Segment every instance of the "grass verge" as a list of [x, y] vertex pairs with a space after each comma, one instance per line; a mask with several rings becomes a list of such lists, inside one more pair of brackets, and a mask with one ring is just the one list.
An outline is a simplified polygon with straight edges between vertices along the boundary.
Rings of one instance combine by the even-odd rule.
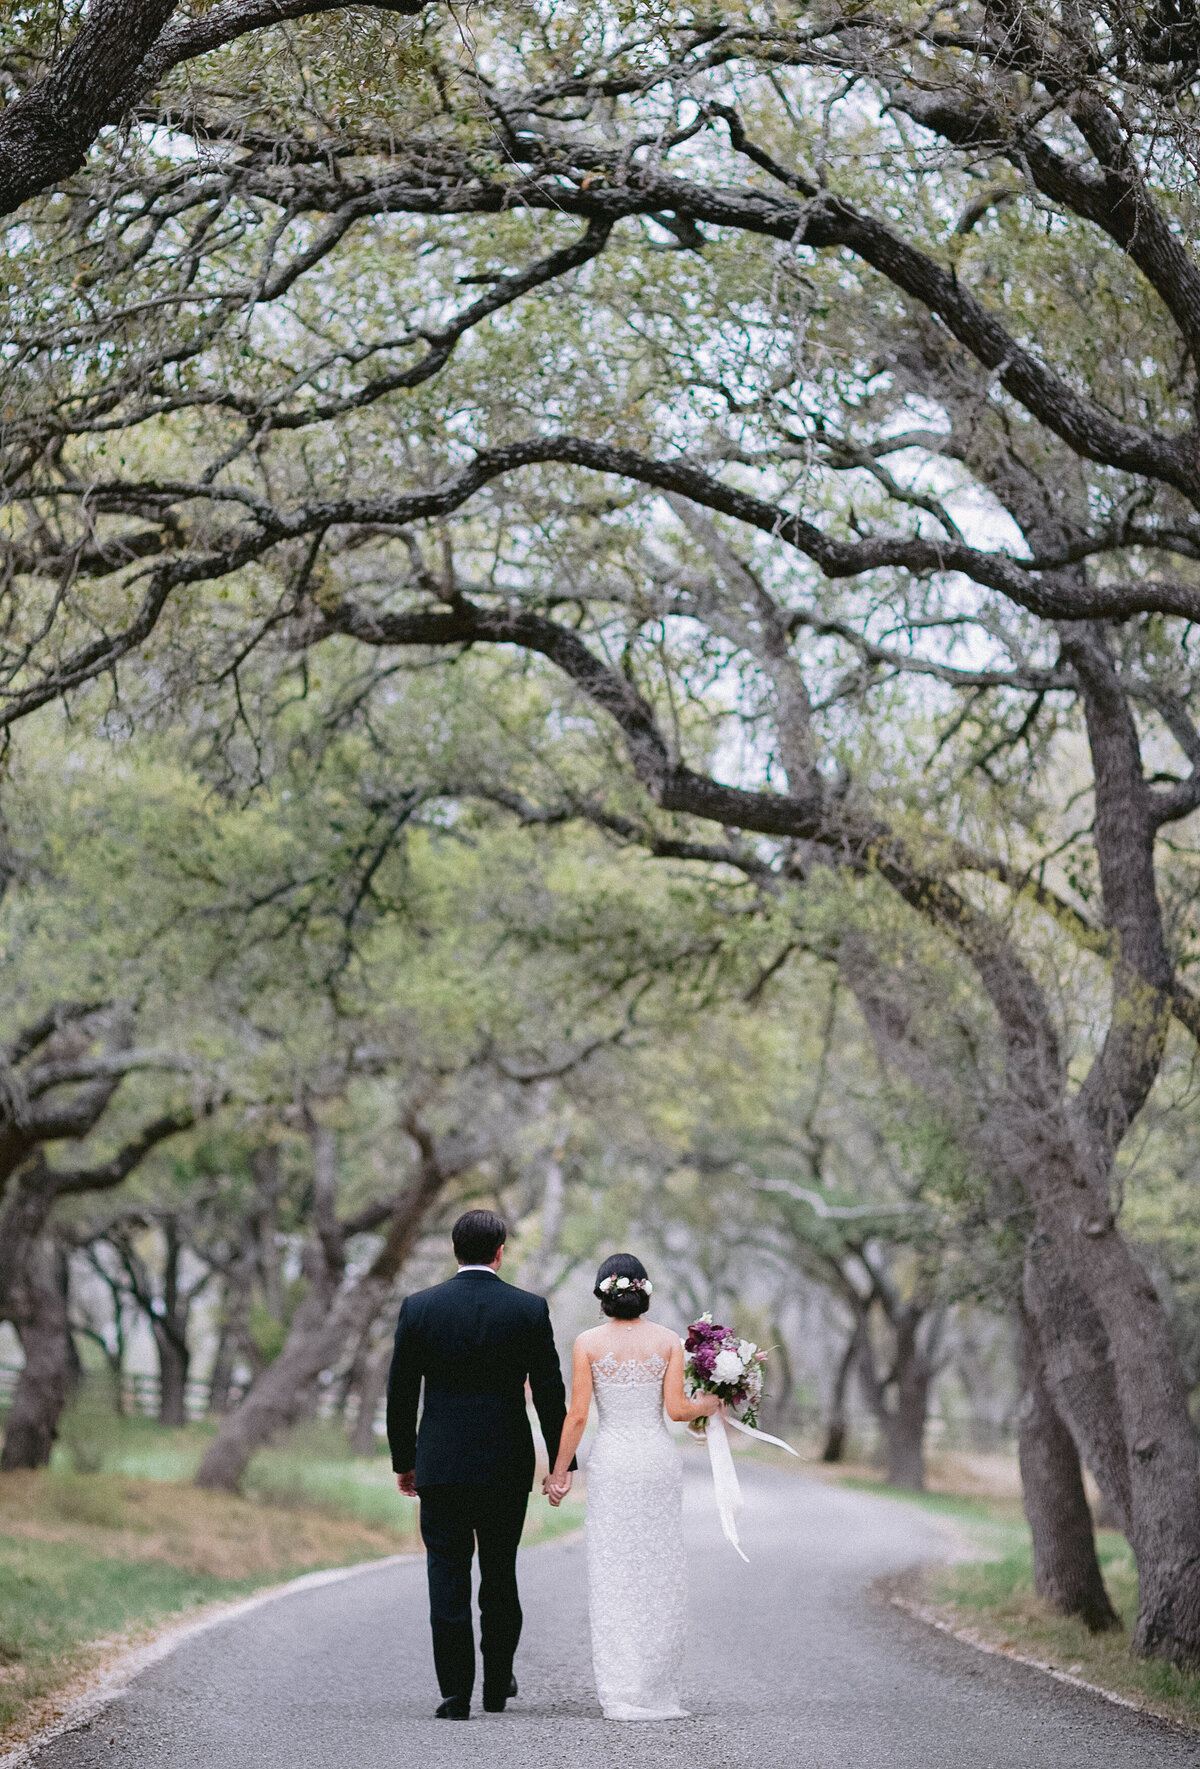
[[1097, 1548], [1110, 1598], [1122, 1619], [1121, 1629], [1094, 1636], [1080, 1623], [1054, 1615], [1033, 1592], [1031, 1536], [1021, 1506], [1015, 1456], [952, 1454], [929, 1457], [930, 1492], [918, 1493], [887, 1486], [878, 1471], [863, 1464], [831, 1467], [807, 1460], [802, 1464], [755, 1445], [750, 1454], [781, 1467], [855, 1490], [872, 1492], [952, 1521], [965, 1541], [966, 1555], [950, 1565], [930, 1568], [903, 1583], [901, 1600], [927, 1619], [935, 1620], [973, 1643], [1036, 1663], [1090, 1685], [1188, 1729], [1200, 1729], [1200, 1676], [1157, 1661], [1134, 1658], [1130, 1644], [1138, 1597], [1136, 1566], [1128, 1543], [1117, 1531], [1098, 1531]]
[[979, 1552], [979, 1557], [924, 1570], [903, 1594], [926, 1619], [935, 1619], [968, 1640], [998, 1652], [1026, 1659], [1091, 1685], [1190, 1730], [1200, 1728], [1200, 1676], [1157, 1661], [1135, 1658], [1129, 1646], [1137, 1609], [1137, 1575], [1132, 1552], [1124, 1537], [1115, 1531], [1097, 1531], [1097, 1549], [1109, 1595], [1123, 1622], [1120, 1630], [1093, 1636], [1081, 1623], [1055, 1615], [1034, 1593], [1030, 1533], [1017, 1500], [943, 1491], [918, 1494], [887, 1487], [875, 1479], [850, 1475], [838, 1483], [880, 1493], [953, 1521]]
[[0, 1751], [16, 1742], [32, 1716], [45, 1717], [48, 1699], [99, 1662], [119, 1641], [135, 1639], [165, 1620], [216, 1600], [233, 1598], [311, 1570], [381, 1557], [417, 1544], [408, 1529], [374, 1529], [358, 1520], [198, 1491], [189, 1486], [110, 1474], [80, 1475], [56, 1472], [0, 1476]]
[[1135, 1658], [1130, 1649], [1131, 1630], [1137, 1611], [1137, 1576], [1132, 1553], [1123, 1536], [1111, 1531], [1098, 1532], [1097, 1548], [1110, 1596], [1123, 1621], [1120, 1630], [1093, 1636], [1081, 1623], [1055, 1615], [1037, 1597], [1033, 1588], [1031, 1549], [1027, 1530], [1021, 1543], [998, 1558], [930, 1571], [924, 1577], [926, 1600], [939, 1619], [999, 1651], [1031, 1659], [1121, 1697], [1161, 1717], [1190, 1728], [1200, 1728], [1200, 1676], [1158, 1661]]
[[[64, 1691], [123, 1644], [139, 1641], [165, 1622], [215, 1601], [234, 1599], [301, 1574], [420, 1548], [416, 1503], [400, 1496], [386, 1456], [357, 1461], [349, 1455], [343, 1434], [324, 1426], [305, 1426], [254, 1459], [242, 1497], [201, 1491], [189, 1483], [212, 1430], [199, 1425], [169, 1432], [146, 1420], [112, 1422], [86, 1438], [92, 1471], [81, 1472], [68, 1435], [49, 1471], [0, 1476], [0, 1755], [53, 1716]], [[531, 1503], [524, 1545], [535, 1545], [580, 1527], [583, 1501], [573, 1498], [557, 1512], [538, 1499]]]

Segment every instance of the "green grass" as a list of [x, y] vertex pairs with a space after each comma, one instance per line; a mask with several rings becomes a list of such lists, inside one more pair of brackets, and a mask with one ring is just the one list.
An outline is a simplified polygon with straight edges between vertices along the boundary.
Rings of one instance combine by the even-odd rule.
[[[258, 1452], [249, 1465], [244, 1485], [245, 1494], [259, 1503], [291, 1509], [305, 1509], [410, 1537], [416, 1530], [417, 1503], [398, 1494], [389, 1459], [382, 1449], [370, 1459], [353, 1457], [345, 1433], [337, 1424], [315, 1421], [296, 1426], [282, 1442]], [[89, 1414], [86, 1431], [92, 1461], [99, 1457], [102, 1472], [153, 1481], [190, 1482], [216, 1428], [204, 1422], [168, 1430], [145, 1418], [117, 1419], [111, 1413], [96, 1422]], [[583, 1522], [576, 1502], [554, 1512], [536, 1493], [531, 1500], [524, 1540], [526, 1545], [556, 1538]], [[67, 1430], [54, 1455], [53, 1469], [64, 1476], [78, 1460]]]
[[1138, 1580], [1133, 1554], [1124, 1537], [1113, 1531], [1097, 1532], [1097, 1549], [1108, 1593], [1123, 1622], [1119, 1630], [1094, 1636], [1080, 1622], [1053, 1614], [1034, 1593], [1030, 1532], [1013, 1501], [893, 1492], [895, 1498], [958, 1521], [986, 1558], [941, 1568], [925, 1575], [924, 1594], [944, 1620], [967, 1630], [984, 1643], [1063, 1671], [1186, 1726], [1200, 1727], [1200, 1676], [1158, 1661], [1135, 1658], [1129, 1646], [1138, 1603]]
[[193, 1573], [161, 1561], [141, 1561], [82, 1550], [76, 1543], [30, 1540], [0, 1535], [0, 1735], [32, 1701], [49, 1694], [88, 1661], [87, 1644], [156, 1622], [215, 1599], [240, 1595], [262, 1584], [261, 1578], [229, 1580]]
[[[1132, 1552], [1123, 1536], [1110, 1530], [1097, 1532], [1097, 1550], [1109, 1595], [1123, 1622], [1119, 1630], [1093, 1636], [1081, 1623], [1054, 1615], [1033, 1592], [1031, 1537], [1019, 1499], [942, 1491], [919, 1493], [890, 1487], [860, 1470], [835, 1476], [838, 1485], [873, 1493], [954, 1522], [980, 1557], [926, 1570], [916, 1584], [922, 1607], [981, 1643], [1062, 1671], [1186, 1727], [1200, 1727], [1200, 1674], [1184, 1672], [1159, 1661], [1134, 1658], [1130, 1642], [1138, 1604], [1137, 1572]], [[950, 1480], [954, 1469], [942, 1468], [939, 1478]]]
[[[316, 1510], [330, 1516], [351, 1517], [375, 1529], [396, 1527], [415, 1532], [418, 1526], [418, 1503], [399, 1495], [389, 1459], [381, 1456], [368, 1460], [331, 1459], [318, 1453], [319, 1443], [306, 1453], [303, 1435], [298, 1445], [294, 1434], [287, 1447], [260, 1452], [252, 1462], [245, 1484], [246, 1495], [264, 1503]], [[523, 1539], [525, 1547], [555, 1538], [583, 1524], [581, 1502], [573, 1501], [554, 1511], [536, 1491], [531, 1497]]]
[[1029, 1548], [1029, 1533], [1019, 1501], [939, 1492], [914, 1492], [909, 1489], [897, 1488], [867, 1478], [845, 1477], [837, 1483], [851, 1489], [889, 1497], [933, 1515], [955, 1522], [986, 1558], [984, 1564], [991, 1565]]
[[[20, 1738], [31, 1717], [52, 1710], [57, 1692], [96, 1660], [102, 1642], [138, 1631], [213, 1600], [238, 1596], [310, 1569], [357, 1561], [419, 1545], [416, 1502], [399, 1494], [387, 1454], [355, 1460], [338, 1426], [308, 1423], [253, 1458], [241, 1497], [198, 1491], [189, 1484], [214, 1428], [203, 1423], [169, 1431], [146, 1419], [118, 1419], [89, 1403], [70, 1417], [49, 1471], [0, 1477], [0, 1750]], [[555, 1512], [536, 1494], [530, 1504], [524, 1544], [546, 1542], [581, 1526], [584, 1506], [575, 1497]]]

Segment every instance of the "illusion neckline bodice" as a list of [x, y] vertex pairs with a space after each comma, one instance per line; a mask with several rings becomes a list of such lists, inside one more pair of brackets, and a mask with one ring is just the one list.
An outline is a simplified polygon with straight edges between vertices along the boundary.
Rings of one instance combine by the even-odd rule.
[[667, 1360], [659, 1353], [652, 1353], [644, 1358], [621, 1358], [612, 1350], [600, 1357], [592, 1360], [593, 1381], [599, 1376], [606, 1382], [626, 1385], [661, 1384], [667, 1368]]

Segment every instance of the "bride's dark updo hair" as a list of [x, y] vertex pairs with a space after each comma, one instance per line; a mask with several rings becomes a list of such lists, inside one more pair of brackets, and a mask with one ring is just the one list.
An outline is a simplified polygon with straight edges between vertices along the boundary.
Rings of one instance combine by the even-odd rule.
[[[625, 1253], [610, 1256], [603, 1262], [598, 1271], [594, 1292], [605, 1315], [618, 1319], [634, 1319], [645, 1313], [650, 1305], [651, 1286], [645, 1268], [635, 1256]], [[618, 1287], [620, 1279], [627, 1281]]]

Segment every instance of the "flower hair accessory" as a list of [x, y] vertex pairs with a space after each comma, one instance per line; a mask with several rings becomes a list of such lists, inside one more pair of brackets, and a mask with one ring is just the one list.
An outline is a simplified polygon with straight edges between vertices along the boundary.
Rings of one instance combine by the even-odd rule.
[[649, 1279], [611, 1275], [599, 1282], [597, 1288], [605, 1297], [615, 1292], [621, 1293], [627, 1291], [641, 1292], [649, 1296], [653, 1294], [653, 1286]]

